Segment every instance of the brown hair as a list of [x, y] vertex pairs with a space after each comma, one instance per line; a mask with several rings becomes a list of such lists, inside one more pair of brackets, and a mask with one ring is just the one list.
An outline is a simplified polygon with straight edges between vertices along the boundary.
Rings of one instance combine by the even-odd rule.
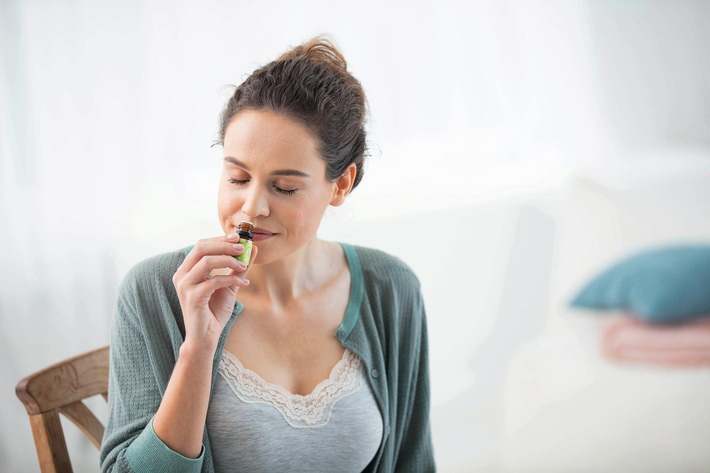
[[219, 143], [223, 144], [227, 126], [238, 112], [245, 109], [266, 109], [287, 115], [306, 125], [320, 141], [320, 152], [326, 164], [326, 178], [332, 181], [336, 180], [350, 164], [355, 163], [357, 172], [353, 188], [360, 182], [363, 174], [363, 163], [366, 151], [366, 137], [365, 126], [366, 100], [361, 84], [347, 70], [347, 62], [331, 41], [322, 37], [316, 37], [288, 51], [275, 60], [256, 70], [238, 87], [227, 103], [221, 115], [219, 137]]

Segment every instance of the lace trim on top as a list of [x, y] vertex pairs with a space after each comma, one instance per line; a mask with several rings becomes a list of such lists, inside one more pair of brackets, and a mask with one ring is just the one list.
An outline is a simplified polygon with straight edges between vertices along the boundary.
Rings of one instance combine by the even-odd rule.
[[342, 358], [332, 369], [329, 378], [318, 384], [310, 394], [306, 395], [293, 394], [281, 386], [267, 382], [255, 372], [245, 368], [237, 358], [224, 349], [219, 368], [219, 372], [228, 383], [239, 399], [248, 403], [266, 403], [276, 408], [290, 425], [298, 428], [319, 427], [327, 424], [334, 404], [342, 398], [357, 391], [363, 382], [358, 374], [361, 364], [360, 358], [349, 350], [346, 349]]

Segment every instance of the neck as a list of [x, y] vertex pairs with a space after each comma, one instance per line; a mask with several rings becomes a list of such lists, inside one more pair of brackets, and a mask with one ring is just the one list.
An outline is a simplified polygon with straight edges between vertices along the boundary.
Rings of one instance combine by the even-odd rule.
[[250, 281], [249, 292], [252, 296], [267, 299], [280, 306], [284, 306], [301, 295], [312, 291], [332, 276], [332, 272], [338, 268], [337, 259], [333, 257], [333, 244], [314, 238], [313, 240], [283, 259], [267, 264], [255, 264], [250, 270], [248, 276]]

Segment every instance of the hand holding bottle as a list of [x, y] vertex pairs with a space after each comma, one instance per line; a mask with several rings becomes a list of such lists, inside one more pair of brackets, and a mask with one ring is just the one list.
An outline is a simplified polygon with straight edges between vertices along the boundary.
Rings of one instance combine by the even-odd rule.
[[[249, 266], [238, 260], [237, 257], [245, 252], [244, 244], [238, 243], [239, 235], [235, 233], [225, 236], [200, 240], [187, 256], [172, 278], [175, 286], [183, 313], [186, 333], [185, 342], [212, 351], [216, 348], [219, 338], [232, 313], [236, 300], [236, 294], [239, 288], [248, 285], [249, 281], [245, 277]], [[251, 262], [256, 256], [257, 251], [255, 247], [251, 253]], [[222, 268], [227, 269], [219, 274], [213, 273]]]

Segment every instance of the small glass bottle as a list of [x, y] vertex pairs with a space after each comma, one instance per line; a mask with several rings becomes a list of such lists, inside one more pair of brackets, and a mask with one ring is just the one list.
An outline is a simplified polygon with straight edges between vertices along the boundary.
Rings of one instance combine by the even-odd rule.
[[251, 222], [241, 221], [238, 226], [237, 232], [240, 238], [238, 243], [242, 244], [244, 247], [244, 251], [242, 254], [235, 257], [237, 260], [247, 265], [250, 263], [251, 256], [253, 244], [253, 233], [252, 233], [254, 226]]

